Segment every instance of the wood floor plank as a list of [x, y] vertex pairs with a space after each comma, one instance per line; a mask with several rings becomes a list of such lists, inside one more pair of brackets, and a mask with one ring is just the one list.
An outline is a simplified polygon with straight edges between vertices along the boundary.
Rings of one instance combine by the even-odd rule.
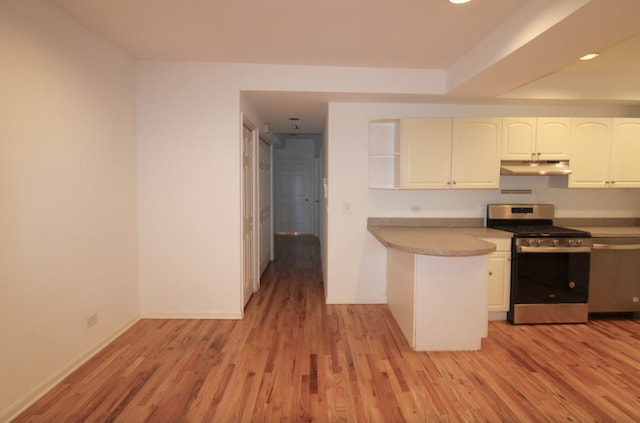
[[626, 318], [595, 320], [580, 325], [512, 325], [506, 322], [489, 322], [489, 335], [478, 352], [412, 352], [386, 305], [325, 305], [317, 238], [309, 236], [277, 236], [275, 261], [267, 268], [258, 291], [247, 304], [244, 320], [141, 320], [19, 416], [14, 423], [37, 422], [304, 422], [640, 422], [640, 320]]

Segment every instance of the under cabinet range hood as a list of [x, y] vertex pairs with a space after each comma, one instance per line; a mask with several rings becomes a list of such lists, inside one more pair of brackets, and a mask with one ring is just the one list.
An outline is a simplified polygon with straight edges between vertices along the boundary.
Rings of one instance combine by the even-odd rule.
[[567, 175], [572, 172], [569, 166], [569, 160], [543, 161], [501, 161], [501, 175]]

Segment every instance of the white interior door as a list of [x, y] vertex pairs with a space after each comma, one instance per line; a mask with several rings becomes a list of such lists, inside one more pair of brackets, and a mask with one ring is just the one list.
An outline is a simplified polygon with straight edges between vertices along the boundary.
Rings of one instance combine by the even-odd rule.
[[260, 237], [259, 259], [260, 275], [264, 272], [269, 263], [272, 259], [272, 241], [273, 237], [272, 216], [272, 157], [271, 146], [265, 141], [261, 139], [259, 142], [258, 160], [259, 164], [258, 168], [259, 172], [259, 215]]
[[242, 138], [242, 156], [243, 180], [242, 193], [243, 203], [242, 207], [243, 213], [243, 303], [246, 306], [254, 290], [255, 280], [255, 251], [254, 228], [254, 139], [254, 132], [248, 127], [243, 125]]
[[277, 214], [276, 231], [287, 233], [313, 233], [314, 229], [312, 212], [314, 199], [311, 190], [311, 183], [313, 171], [313, 165], [310, 159], [279, 159], [276, 171], [276, 190]]

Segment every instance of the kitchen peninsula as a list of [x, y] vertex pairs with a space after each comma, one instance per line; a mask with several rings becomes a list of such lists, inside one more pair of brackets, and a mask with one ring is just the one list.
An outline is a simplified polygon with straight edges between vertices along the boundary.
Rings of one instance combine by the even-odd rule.
[[480, 350], [482, 338], [487, 336], [488, 313], [487, 308], [488, 257], [496, 248], [496, 244], [485, 239], [510, 238], [508, 233], [483, 227], [483, 219], [422, 219], [368, 218], [368, 231], [387, 248], [387, 301], [393, 315], [410, 345], [416, 351]]

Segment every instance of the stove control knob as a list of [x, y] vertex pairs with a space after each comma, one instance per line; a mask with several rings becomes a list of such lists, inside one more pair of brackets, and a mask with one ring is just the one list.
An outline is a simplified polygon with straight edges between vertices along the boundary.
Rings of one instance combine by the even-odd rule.
[[528, 246], [534, 246], [535, 240], [533, 239], [528, 239], [526, 242]]
[[576, 241], [576, 245], [578, 246], [582, 246], [583, 244], [583, 240], [579, 239], [577, 240]]
[[554, 246], [558, 246], [559, 242], [559, 240], [557, 239], [553, 239], [552, 241], [552, 245]]
[[538, 239], [537, 241], [536, 239], [536, 244], [538, 247], [542, 246], [543, 242], [542, 239]]
[[570, 247], [574, 245], [574, 240], [570, 239], [568, 240], [567, 241], [567, 245], [570, 246]]

